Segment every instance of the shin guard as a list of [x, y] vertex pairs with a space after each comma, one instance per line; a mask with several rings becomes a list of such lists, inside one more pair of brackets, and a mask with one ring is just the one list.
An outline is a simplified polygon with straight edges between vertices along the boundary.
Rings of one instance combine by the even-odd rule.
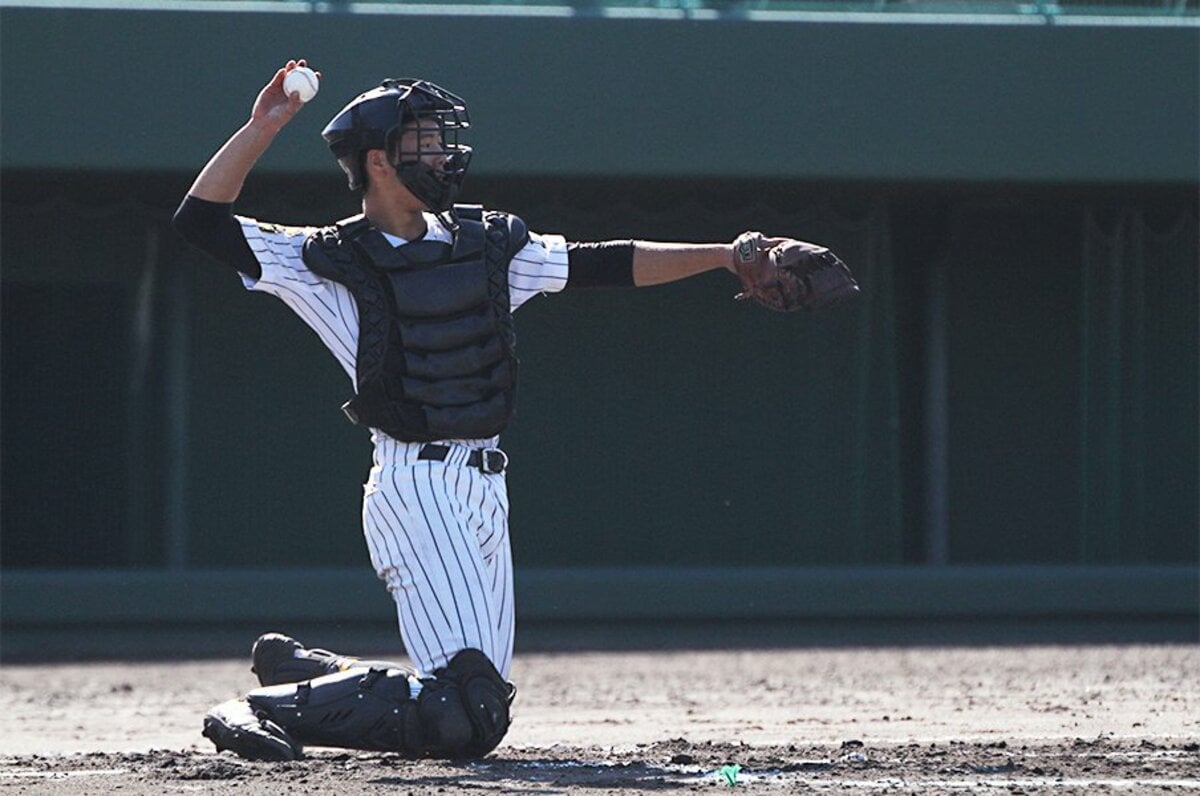
[[[253, 715], [262, 717], [297, 744], [397, 752], [411, 758], [430, 757], [458, 759], [483, 757], [501, 742], [510, 724], [509, 707], [514, 691], [481, 651], [470, 649], [460, 652], [431, 678], [415, 681], [404, 669], [354, 669], [298, 683], [259, 688], [249, 693], [245, 701]], [[413, 699], [414, 685], [419, 686], [419, 695]]]
[[245, 698], [256, 712], [266, 716], [302, 744], [380, 751], [403, 751], [420, 747], [421, 735], [411, 697], [410, 682], [406, 671], [397, 669], [353, 669], [315, 678], [304, 682], [253, 689]]

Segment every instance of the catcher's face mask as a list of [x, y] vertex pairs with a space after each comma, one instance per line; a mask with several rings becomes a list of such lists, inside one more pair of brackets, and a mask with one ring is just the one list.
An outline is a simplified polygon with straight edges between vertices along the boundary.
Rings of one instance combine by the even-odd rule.
[[[443, 119], [436, 115], [426, 115], [405, 122], [402, 126], [389, 132], [386, 144], [388, 158], [402, 183], [431, 210], [438, 212], [449, 209], [457, 196], [466, 173], [471, 154], [470, 148], [457, 143], [457, 128], [447, 128]], [[453, 137], [453, 143], [447, 143], [447, 133]]]
[[387, 131], [385, 149], [403, 184], [432, 211], [439, 212], [450, 208], [457, 196], [469, 165], [472, 152], [470, 147], [460, 143], [458, 134], [471, 126], [465, 105], [460, 98], [427, 81], [384, 81], [383, 88], [398, 88], [401, 93], [397, 101], [397, 124]]

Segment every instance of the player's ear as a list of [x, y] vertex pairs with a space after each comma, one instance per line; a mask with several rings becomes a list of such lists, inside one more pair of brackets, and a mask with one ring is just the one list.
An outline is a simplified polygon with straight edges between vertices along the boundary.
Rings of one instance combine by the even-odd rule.
[[365, 164], [369, 172], [377, 175], [386, 173], [391, 167], [385, 151], [381, 149], [373, 149], [367, 151], [365, 158]]

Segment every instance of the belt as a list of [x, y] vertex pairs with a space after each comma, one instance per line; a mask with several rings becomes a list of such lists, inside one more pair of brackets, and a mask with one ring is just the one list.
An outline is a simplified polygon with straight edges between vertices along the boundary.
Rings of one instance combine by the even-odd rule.
[[[476, 467], [486, 474], [498, 474], [504, 472], [508, 464], [508, 457], [503, 451], [497, 448], [490, 449], [476, 449], [471, 451], [466, 460], [467, 466]], [[445, 461], [451, 450], [450, 446], [434, 444], [425, 444], [420, 450], [417, 456], [418, 460]]]

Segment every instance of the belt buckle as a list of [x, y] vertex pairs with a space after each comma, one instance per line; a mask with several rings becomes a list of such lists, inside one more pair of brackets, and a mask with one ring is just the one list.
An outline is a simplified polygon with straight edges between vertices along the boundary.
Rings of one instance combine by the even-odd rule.
[[[486, 448], [480, 450], [480, 464], [479, 469], [485, 474], [500, 474], [507, 468], [508, 462], [508, 458], [505, 452], [498, 448]], [[495, 454], [499, 460], [499, 464], [496, 468], [492, 466], [492, 454]]]

